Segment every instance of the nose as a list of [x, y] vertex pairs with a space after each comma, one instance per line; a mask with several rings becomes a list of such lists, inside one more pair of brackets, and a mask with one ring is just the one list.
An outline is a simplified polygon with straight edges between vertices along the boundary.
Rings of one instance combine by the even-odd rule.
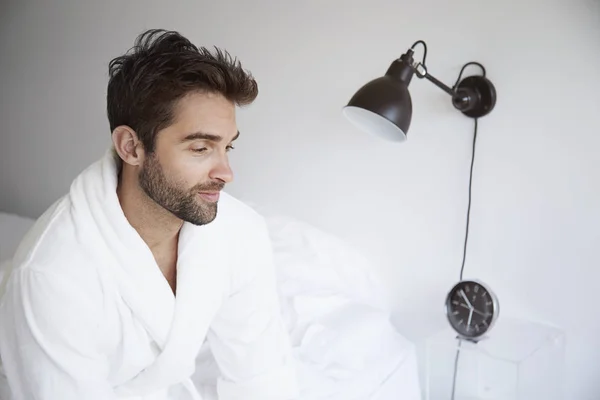
[[229, 163], [227, 156], [225, 155], [224, 157], [220, 157], [218, 161], [212, 169], [210, 173], [210, 178], [215, 180], [219, 180], [225, 183], [229, 183], [233, 181], [233, 172]]

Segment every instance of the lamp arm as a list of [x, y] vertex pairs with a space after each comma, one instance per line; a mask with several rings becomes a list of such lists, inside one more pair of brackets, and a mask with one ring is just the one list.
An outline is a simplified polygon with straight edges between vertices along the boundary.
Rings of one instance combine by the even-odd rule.
[[413, 67], [417, 77], [422, 79], [425, 78], [447, 93], [451, 96], [454, 96], [457, 92], [430, 74], [428, 72], [426, 66], [420, 63]]
[[428, 73], [426, 73], [424, 77], [434, 84], [438, 87], [440, 88], [450, 95], [453, 96], [456, 94], [455, 90], [454, 90], [433, 76]]
[[[451, 88], [433, 76], [428, 73], [426, 65], [427, 49], [427, 45], [424, 40], [417, 40], [407, 52], [408, 58], [405, 60], [408, 62], [418, 78], [425, 78], [447, 93], [454, 98], [457, 94], [457, 89], [462, 77], [464, 70], [470, 65], [476, 65], [480, 67], [482, 71], [482, 76], [486, 78], [486, 70], [479, 62], [470, 62], [464, 65], [461, 70], [458, 78], [454, 86]], [[423, 49], [423, 53], [422, 62], [415, 64], [412, 63], [412, 56], [417, 45], [422, 45]]]

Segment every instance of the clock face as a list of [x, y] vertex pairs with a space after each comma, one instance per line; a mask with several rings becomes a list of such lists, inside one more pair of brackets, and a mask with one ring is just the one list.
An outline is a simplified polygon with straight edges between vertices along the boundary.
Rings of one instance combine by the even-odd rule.
[[498, 307], [496, 299], [494, 295], [486, 286], [481, 283], [473, 281], [461, 281], [455, 285], [448, 295], [446, 303], [446, 310], [448, 319], [452, 327], [462, 336], [468, 338], [478, 338], [487, 332], [492, 325], [498, 313]]

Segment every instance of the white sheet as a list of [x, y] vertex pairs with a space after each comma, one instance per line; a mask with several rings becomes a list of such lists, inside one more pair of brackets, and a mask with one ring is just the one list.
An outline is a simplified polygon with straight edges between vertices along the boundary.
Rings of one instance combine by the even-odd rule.
[[[267, 221], [275, 256], [282, 312], [293, 341], [294, 353], [297, 363], [302, 400], [363, 400], [421, 400], [414, 346], [403, 338], [389, 322], [389, 306], [382, 295], [384, 287], [373, 274], [370, 263], [342, 241], [309, 225], [285, 216], [267, 216]], [[217, 368], [208, 343], [204, 344], [196, 363], [197, 372], [193, 380], [205, 400], [216, 400]], [[10, 223], [0, 223], [0, 237], [10, 237], [12, 242], [32, 224], [30, 220], [9, 215], [2, 219]]]

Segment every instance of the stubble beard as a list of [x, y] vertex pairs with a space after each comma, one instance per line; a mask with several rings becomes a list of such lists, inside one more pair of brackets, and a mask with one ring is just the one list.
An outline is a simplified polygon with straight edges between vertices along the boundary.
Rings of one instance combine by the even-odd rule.
[[205, 202], [200, 200], [198, 194], [204, 191], [218, 191], [222, 190], [224, 185], [220, 182], [216, 182], [197, 185], [190, 189], [184, 189], [179, 185], [167, 179], [157, 157], [152, 153], [146, 159], [139, 175], [139, 185], [148, 197], [157, 204], [181, 220], [198, 226], [207, 224], [211, 222], [216, 218], [218, 207], [216, 202]]

